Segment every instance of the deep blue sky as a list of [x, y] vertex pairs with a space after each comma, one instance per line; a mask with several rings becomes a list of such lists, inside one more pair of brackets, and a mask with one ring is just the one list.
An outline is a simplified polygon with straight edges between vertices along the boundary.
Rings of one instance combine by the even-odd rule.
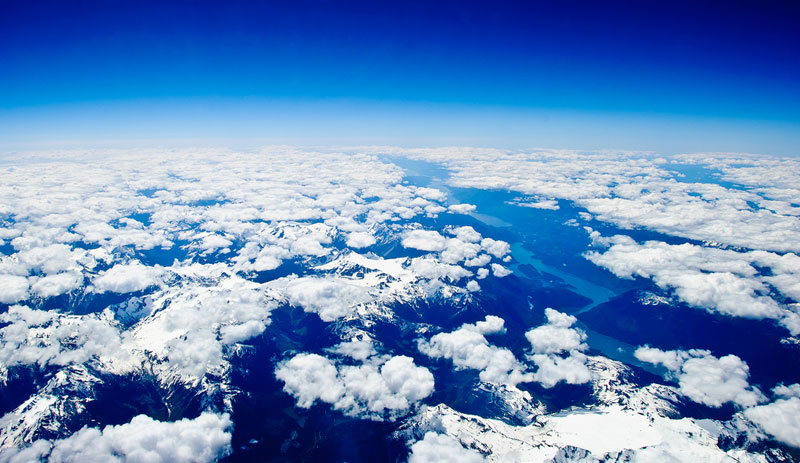
[[0, 141], [8, 143], [150, 139], [252, 139], [266, 142], [448, 144], [653, 149], [667, 151], [696, 150], [761, 151], [800, 155], [800, 2], [668, 2], [646, 1], [614, 2], [428, 2], [392, 1], [350, 2], [288, 1], [257, 2], [35, 1], [0, 1]]

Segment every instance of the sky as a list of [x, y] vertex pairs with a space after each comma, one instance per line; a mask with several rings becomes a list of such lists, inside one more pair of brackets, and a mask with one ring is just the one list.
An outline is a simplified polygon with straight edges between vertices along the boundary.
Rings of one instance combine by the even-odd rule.
[[152, 143], [291, 144], [391, 144], [405, 146], [475, 145], [514, 148], [530, 147], [652, 150], [661, 152], [728, 151], [800, 155], [800, 3], [793, 1], [726, 2], [636, 1], [549, 2], [457, 1], [262, 1], [192, 2], [3, 0], [0, 4], [0, 149], [79, 144], [131, 145]]

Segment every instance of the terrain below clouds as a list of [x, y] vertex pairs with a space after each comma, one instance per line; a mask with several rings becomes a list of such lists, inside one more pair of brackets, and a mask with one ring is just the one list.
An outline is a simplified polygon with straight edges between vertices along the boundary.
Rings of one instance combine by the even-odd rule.
[[582, 461], [800, 461], [800, 369], [800, 160], [730, 153], [659, 157], [648, 153], [539, 150], [526, 152], [470, 148], [408, 149], [385, 147], [315, 150], [280, 147], [248, 152], [197, 150], [57, 151], [6, 155], [0, 171], [0, 462], [106, 460], [123, 461]]

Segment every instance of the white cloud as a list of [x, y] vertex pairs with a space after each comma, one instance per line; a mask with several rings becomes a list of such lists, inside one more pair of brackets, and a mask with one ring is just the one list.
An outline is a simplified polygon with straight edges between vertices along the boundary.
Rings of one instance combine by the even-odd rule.
[[569, 384], [582, 384], [591, 381], [591, 373], [586, 364], [586, 356], [578, 352], [576, 352], [566, 357], [562, 357], [554, 355], [534, 354], [530, 359], [539, 367], [533, 376], [533, 380], [539, 383], [546, 388], [550, 388], [563, 381]]
[[474, 280], [469, 280], [466, 286], [466, 289], [471, 292], [476, 292], [481, 290], [480, 286], [478, 282]]
[[66, 315], [53, 311], [41, 311], [18, 305], [10, 307], [6, 313], [0, 314], [0, 321], [8, 324], [0, 329], [0, 365], [6, 366], [38, 364], [42, 366], [50, 364], [60, 365], [79, 364], [93, 358], [103, 357], [109, 361], [116, 360], [127, 364], [130, 360], [130, 354], [123, 344], [123, 339], [116, 325], [109, 321], [110, 313], [82, 315]]
[[501, 278], [502, 278], [509, 275], [513, 272], [512, 271], [501, 265], [495, 263], [491, 264], [492, 272], [496, 277]]
[[136, 416], [128, 423], [115, 426], [106, 426], [101, 430], [97, 428], [84, 428], [66, 438], [52, 441], [37, 440], [27, 449], [6, 450], [0, 453], [0, 462], [5, 463], [44, 461], [51, 463], [92, 462], [203, 463], [216, 461], [230, 453], [231, 431], [232, 424], [229, 415], [206, 412], [196, 418], [167, 422], [156, 421], [145, 415]]
[[472, 267], [482, 267], [488, 264], [491, 260], [491, 256], [487, 254], [480, 254], [474, 258], [466, 260], [464, 263], [465, 266]]
[[353, 284], [341, 278], [331, 277], [302, 277], [290, 281], [285, 290], [290, 304], [302, 307], [304, 311], [317, 313], [323, 321], [332, 321], [352, 314], [357, 306], [371, 300], [367, 288]]
[[[568, 200], [586, 209], [598, 220], [614, 223], [621, 228], [631, 229], [644, 227], [666, 234], [702, 241], [710, 241], [735, 246], [784, 252], [800, 250], [800, 217], [793, 202], [800, 192], [796, 179], [788, 180], [799, 163], [783, 159], [754, 160], [743, 157], [726, 159], [723, 155], [675, 158], [673, 162], [704, 163], [723, 170], [726, 176], [749, 182], [760, 187], [751, 191], [703, 182], [696, 183], [676, 180], [673, 173], [661, 167], [664, 161], [652, 157], [649, 153], [609, 152], [592, 153], [564, 150], [539, 150], [532, 152], [514, 152], [486, 149], [472, 149], [469, 156], [464, 156], [462, 149], [442, 148], [425, 150], [394, 150], [415, 158], [444, 164], [450, 172], [449, 184], [457, 187], [515, 191], [530, 196]], [[764, 178], [785, 180], [783, 189], [765, 183]]]
[[447, 208], [452, 212], [460, 214], [468, 214], [476, 210], [476, 206], [472, 204], [468, 204], [464, 203], [465, 204], [457, 204], [451, 205]]
[[448, 230], [449, 233], [454, 235], [460, 240], [466, 242], [472, 243], [476, 243], [480, 241], [482, 237], [473, 227], [469, 226], [463, 226]]
[[352, 232], [347, 235], [346, 243], [348, 247], [355, 248], [363, 248], [371, 246], [376, 243], [376, 239], [372, 234], [365, 232]]
[[333, 348], [329, 349], [331, 352], [346, 356], [358, 360], [363, 361], [376, 354], [375, 349], [371, 340], [367, 339], [362, 340], [354, 338], [346, 342], [340, 343]]
[[441, 251], [445, 249], [446, 243], [446, 239], [436, 231], [432, 230], [422, 230], [416, 229], [414, 230], [409, 230], [403, 233], [401, 243], [404, 247], [427, 251]]
[[777, 400], [771, 403], [750, 408], [744, 410], [744, 415], [777, 440], [791, 446], [800, 448], [800, 398], [796, 397], [789, 397], [791, 398]]
[[447, 239], [445, 249], [440, 253], [440, 258], [444, 263], [454, 264], [473, 258], [480, 252], [481, 248], [478, 244], [471, 243], [463, 241], [457, 238]]
[[93, 283], [97, 291], [101, 293], [105, 292], [128, 293], [143, 290], [158, 283], [162, 272], [157, 269], [143, 265], [137, 262], [126, 264], [118, 264], [103, 273], [94, 280]]
[[426, 368], [416, 366], [411, 358], [406, 356], [382, 357], [372, 357], [359, 365], [337, 365], [328, 358], [316, 354], [300, 353], [278, 365], [275, 373], [277, 378], [284, 383], [284, 391], [296, 398], [298, 407], [309, 408], [318, 400], [329, 404], [346, 414], [376, 419], [393, 418], [407, 412], [416, 403], [430, 395], [434, 388], [434, 377]]
[[208, 234], [202, 238], [200, 245], [201, 248], [207, 251], [214, 251], [218, 249], [222, 249], [230, 247], [233, 244], [231, 240], [223, 236], [216, 234]]
[[32, 271], [40, 271], [46, 274], [51, 274], [79, 268], [76, 255], [81, 253], [78, 251], [73, 252], [69, 245], [63, 244], [53, 244], [48, 246], [38, 247], [23, 250], [17, 253], [16, 256], [22, 264]]
[[481, 247], [488, 253], [498, 258], [501, 258], [510, 252], [510, 247], [508, 243], [504, 241], [499, 240], [495, 240], [491, 238], [483, 238], [480, 243]]
[[0, 303], [10, 304], [27, 299], [29, 286], [27, 278], [23, 276], [3, 274], [0, 277]]
[[641, 361], [664, 365], [679, 382], [679, 392], [696, 402], [714, 407], [718, 407], [727, 402], [731, 402], [743, 407], [751, 407], [765, 400], [764, 395], [755, 387], [750, 386], [748, 381], [749, 373], [749, 366], [735, 355], [727, 355], [720, 358], [715, 357], [705, 350], [676, 351], [662, 351], [658, 349], [645, 346], [637, 349], [634, 355]]
[[[534, 375], [533, 379], [548, 388], [555, 386], [559, 381], [564, 381], [570, 384], [580, 384], [588, 382], [591, 378], [591, 373], [586, 364], [587, 357], [580, 352], [588, 348], [584, 343], [586, 336], [584, 331], [571, 327], [578, 320], [573, 316], [559, 312], [548, 307], [545, 311], [547, 323], [528, 331], [525, 335], [532, 347], [532, 354], [530, 358], [538, 368]], [[568, 354], [562, 357], [562, 353]]]
[[578, 320], [575, 317], [547, 308], [545, 312], [548, 323], [528, 331], [525, 335], [528, 340], [531, 344], [535, 354], [552, 354], [575, 350], [584, 350], [586, 346], [583, 342], [587, 338], [584, 332], [570, 327]]
[[525, 368], [514, 356], [512, 352], [507, 349], [490, 345], [484, 335], [504, 332], [503, 321], [500, 317], [488, 315], [485, 320], [472, 324], [465, 324], [453, 332], [436, 334], [430, 340], [418, 339], [418, 345], [419, 351], [432, 358], [443, 358], [451, 360], [457, 369], [474, 369], [480, 371], [480, 380], [488, 383], [514, 385], [526, 381], [530, 381], [530, 374], [525, 373]]
[[446, 435], [432, 432], [427, 432], [422, 439], [412, 444], [410, 448], [409, 463], [478, 463], [486, 461], [481, 454], [465, 448], [458, 442]]
[[294, 356], [287, 361], [279, 365], [275, 372], [277, 378], [284, 382], [284, 390], [296, 398], [298, 407], [308, 408], [318, 400], [332, 404], [336, 403], [344, 396], [345, 390], [344, 384], [339, 377], [337, 368], [328, 358], [315, 354], [302, 353]]
[[[769, 283], [788, 296], [794, 296], [800, 271], [800, 258], [792, 254], [781, 256], [763, 251], [741, 252], [706, 247], [689, 244], [673, 245], [656, 241], [650, 241], [640, 244], [629, 237], [620, 235], [609, 238], [602, 238], [595, 232], [591, 233], [596, 244], [610, 247], [602, 253], [593, 251], [586, 254], [587, 259], [606, 268], [619, 277], [628, 278], [635, 276], [650, 278], [660, 287], [674, 290], [676, 295], [688, 304], [729, 315], [753, 318], [770, 318], [779, 320], [793, 332], [800, 332], [791, 326], [791, 312], [770, 296]], [[763, 277], [754, 266], [771, 268], [771, 275]]]
[[56, 296], [63, 294], [81, 287], [83, 283], [83, 276], [80, 272], [67, 272], [47, 275], [41, 278], [37, 278], [31, 286], [31, 291], [40, 297], [45, 298]]
[[[152, 296], [152, 301], [147, 309], [151, 314], [131, 330], [128, 345], [160, 360], [157, 365], [170, 374], [178, 374], [187, 379], [203, 378], [207, 373], [225, 374], [226, 360], [223, 354], [224, 345], [242, 342], [261, 334], [270, 323], [270, 313], [279, 303], [264, 292], [264, 286], [239, 277], [217, 274], [228, 267], [195, 265], [187, 267], [171, 267], [172, 271], [182, 275], [189, 282], [183, 285], [174, 285]], [[193, 282], [204, 279], [213, 281], [214, 285], [206, 286]]]
[[413, 258], [408, 268], [421, 277], [432, 280], [435, 279], [441, 280], [446, 279], [453, 281], [457, 281], [465, 277], [472, 276], [471, 272], [457, 265], [446, 264], [439, 262], [437, 259], [427, 256], [417, 258]]

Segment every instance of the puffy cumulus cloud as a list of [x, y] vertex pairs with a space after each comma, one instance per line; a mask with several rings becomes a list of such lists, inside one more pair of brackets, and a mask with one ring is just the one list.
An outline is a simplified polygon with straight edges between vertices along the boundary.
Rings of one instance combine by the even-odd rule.
[[354, 338], [346, 342], [342, 342], [329, 350], [333, 353], [349, 357], [354, 359], [363, 361], [376, 354], [372, 341], [368, 339], [360, 339]]
[[540, 200], [516, 200], [511, 202], [511, 204], [524, 207], [536, 209], [549, 210], [559, 210], [559, 206], [557, 200], [547, 199], [542, 199]]
[[587, 360], [586, 356], [580, 352], [587, 348], [585, 342], [586, 336], [584, 331], [571, 327], [578, 320], [573, 316], [559, 312], [548, 307], [545, 311], [547, 323], [526, 332], [526, 336], [532, 347], [532, 354], [530, 358], [538, 368], [534, 374], [533, 379], [549, 389], [562, 381], [571, 384], [582, 384], [591, 380], [591, 373], [586, 364]]
[[307, 353], [300, 353], [279, 365], [275, 372], [276, 377], [284, 383], [284, 390], [295, 398], [299, 407], [309, 408], [318, 400], [331, 404], [335, 404], [343, 397], [345, 390], [344, 385], [340, 378], [335, 364], [328, 358], [317, 354]]
[[446, 435], [433, 432], [427, 432], [422, 439], [413, 443], [410, 448], [409, 463], [426, 463], [430, 462], [445, 463], [478, 463], [486, 461], [484, 457], [476, 451], [464, 448], [459, 442]]
[[476, 210], [476, 206], [472, 204], [462, 203], [464, 204], [458, 204], [450, 205], [448, 208], [449, 211], [460, 214], [468, 214]]
[[441, 251], [445, 249], [446, 245], [446, 238], [434, 230], [427, 230], [415, 229], [405, 231], [402, 236], [401, 243], [404, 247], [426, 251]]
[[457, 281], [466, 277], [473, 276], [471, 272], [458, 265], [447, 264], [439, 261], [439, 260], [429, 256], [420, 257], [412, 259], [408, 267], [413, 272], [423, 278], [431, 280], [442, 280]]
[[[800, 276], [800, 258], [790, 253], [782, 256], [762, 251], [740, 252], [687, 244], [673, 245], [657, 241], [649, 241], [640, 244], [629, 237], [620, 235], [609, 238], [600, 237], [595, 231], [591, 233], [596, 245], [609, 247], [603, 252], [592, 251], [586, 254], [587, 259], [623, 278], [638, 276], [651, 279], [660, 287], [674, 290], [675, 294], [687, 304], [734, 316], [777, 319], [794, 333], [800, 332], [792, 323], [794, 317], [789, 309], [769, 295], [772, 287], [789, 297], [795, 297]], [[764, 275], [755, 267], [771, 269], [768, 275]]]
[[500, 264], [493, 263], [491, 266], [492, 272], [496, 277], [501, 278], [502, 278], [509, 275], [513, 272]]
[[570, 327], [578, 320], [573, 316], [562, 313], [548, 307], [545, 311], [547, 323], [543, 325], [528, 331], [525, 335], [532, 347], [535, 354], [545, 354], [560, 353], [565, 351], [578, 350], [584, 350], [586, 346], [583, 342], [586, 338], [585, 332]]
[[589, 382], [592, 379], [591, 372], [586, 365], [586, 356], [578, 352], [575, 352], [566, 357], [552, 355], [534, 354], [530, 358], [538, 368], [533, 375], [533, 380], [539, 383], [546, 388], [550, 388], [563, 381], [569, 384], [581, 384]]
[[27, 299], [29, 286], [28, 280], [26, 277], [17, 275], [1, 274], [0, 277], [0, 303], [9, 304], [15, 303]]
[[124, 339], [109, 312], [85, 315], [66, 315], [53, 311], [36, 310], [25, 306], [11, 306], [6, 313], [0, 314], [0, 322], [7, 324], [0, 329], [0, 364], [5, 368], [17, 365], [29, 365], [36, 364], [43, 366], [50, 364], [59, 365], [80, 364], [92, 358], [101, 358], [109, 362], [116, 362], [121, 365], [130, 365], [131, 354], [124, 344]]
[[481, 248], [488, 253], [498, 258], [502, 258], [510, 252], [510, 247], [508, 243], [504, 241], [499, 240], [495, 240], [491, 238], [483, 238], [480, 242]]
[[[17, 218], [0, 237], [10, 241], [17, 253], [2, 257], [0, 273], [18, 276], [63, 274], [77, 271], [92, 279], [96, 250], [104, 251], [109, 266], [146, 258], [141, 252], [158, 247], [173, 248], [177, 240], [181, 242], [180, 252], [193, 259], [199, 253], [231, 249], [237, 271], [264, 271], [277, 269], [286, 258], [298, 257], [302, 259], [329, 256], [333, 237], [345, 233], [347, 246], [366, 247], [374, 243], [367, 231], [379, 229], [383, 224], [441, 212], [445, 194], [439, 190], [402, 185], [403, 170], [368, 154], [314, 153], [275, 147], [251, 154], [222, 151], [173, 150], [166, 158], [160, 150], [104, 152], [44, 153], [36, 166], [22, 162], [2, 167], [4, 186], [0, 191], [3, 214], [12, 214]], [[97, 290], [119, 291], [139, 286], [132, 280], [121, 281], [113, 271], [97, 279]], [[0, 293], [6, 304], [24, 300], [21, 280], [15, 278]], [[65, 290], [64, 276], [46, 279], [37, 287], [42, 296]], [[218, 175], [218, 166], [223, 161], [229, 175], [223, 178]], [[8, 271], [9, 261], [22, 271]]]
[[140, 291], [157, 284], [162, 271], [159, 269], [143, 265], [138, 262], [133, 262], [128, 264], [118, 264], [103, 273], [93, 280], [93, 284], [97, 292], [101, 293], [105, 292], [126, 293]]
[[456, 236], [459, 240], [470, 243], [476, 243], [480, 241], [482, 237], [481, 234], [474, 230], [474, 228], [470, 226], [463, 226], [461, 227], [451, 228], [446, 231], [451, 234]]
[[727, 355], [720, 358], [714, 357], [709, 351], [703, 350], [677, 351], [662, 351], [658, 349], [645, 346], [637, 349], [634, 354], [641, 361], [663, 365], [679, 383], [679, 392], [696, 402], [714, 407], [718, 407], [727, 402], [731, 402], [742, 407], [750, 407], [764, 401], [765, 397], [756, 387], [750, 386], [748, 381], [749, 373], [749, 366], [736, 355]]
[[200, 248], [208, 252], [212, 252], [218, 250], [223, 250], [229, 248], [233, 243], [230, 239], [218, 234], [211, 233], [204, 236], [199, 244]]
[[773, 389], [773, 393], [777, 396], [787, 398], [795, 397], [800, 398], [800, 384], [794, 384], [787, 386], [782, 384], [777, 386]]
[[276, 377], [284, 383], [284, 391], [293, 396], [300, 407], [309, 408], [317, 401], [325, 402], [346, 414], [379, 420], [387, 418], [392, 419], [407, 412], [418, 402], [431, 394], [434, 388], [434, 377], [426, 368], [415, 365], [412, 358], [405, 356], [375, 356], [368, 358], [360, 365], [337, 364], [329, 358], [317, 354], [301, 353], [279, 364], [275, 371]]
[[491, 345], [484, 335], [505, 333], [503, 318], [489, 315], [482, 321], [472, 324], [465, 324], [455, 331], [436, 334], [430, 340], [418, 339], [418, 350], [428, 356], [434, 358], [443, 358], [451, 360], [457, 369], [472, 369], [480, 371], [479, 376], [481, 381], [496, 384], [504, 384], [514, 386], [521, 382], [530, 381], [531, 375], [525, 372], [525, 366], [518, 361], [510, 350]]
[[322, 320], [329, 322], [352, 314], [358, 305], [369, 302], [371, 298], [366, 287], [354, 284], [344, 278], [332, 277], [303, 277], [292, 280], [287, 284], [285, 291], [288, 301], [293, 305], [302, 307], [304, 311], [317, 313]]
[[481, 250], [480, 245], [473, 243], [463, 241], [457, 238], [451, 238], [446, 240], [445, 248], [439, 255], [441, 260], [446, 263], [452, 264], [456, 264], [465, 260], [475, 258]]
[[34, 247], [22, 250], [14, 255], [19, 261], [23, 265], [30, 271], [51, 274], [81, 268], [78, 263], [78, 259], [82, 252], [78, 250], [73, 251], [69, 245], [63, 244], [54, 244], [46, 246]]
[[[132, 328], [126, 345], [160, 360], [156, 368], [188, 378], [203, 378], [207, 373], [224, 374], [227, 365], [223, 350], [223, 346], [242, 342], [261, 334], [271, 322], [270, 315], [272, 310], [278, 306], [277, 300], [269, 295], [265, 285], [252, 282], [236, 276], [214, 274], [223, 269], [218, 266], [210, 268], [198, 265], [185, 268], [172, 267], [174, 271], [188, 280], [185, 284], [173, 286], [152, 296], [148, 309], [151, 313]], [[210, 287], [196, 283], [199, 278], [207, 278], [214, 282]]]
[[[673, 162], [700, 163], [735, 172], [731, 177], [751, 180], [761, 188], [748, 190], [728, 187], [711, 183], [678, 181], [675, 173], [664, 168], [666, 161], [645, 153], [619, 152], [585, 152], [562, 150], [539, 150], [532, 152], [517, 152], [488, 149], [469, 149], [469, 156], [464, 156], [464, 149], [440, 148], [409, 150], [395, 149], [393, 154], [404, 154], [413, 158], [443, 164], [450, 172], [449, 184], [459, 187], [514, 191], [530, 196], [568, 200], [585, 209], [599, 220], [613, 223], [622, 228], [646, 228], [667, 234], [702, 241], [710, 241], [741, 247], [785, 252], [800, 250], [800, 218], [792, 198], [798, 198], [797, 179], [788, 180], [785, 189], [763, 184], [765, 179], [785, 177], [797, 167], [797, 163], [774, 159], [771, 164], [744, 158], [737, 160], [749, 165], [757, 164], [759, 170], [745, 171], [734, 161], [724, 161], [725, 155], [707, 155], [699, 159], [675, 157]], [[763, 176], [757, 181], [756, 171]]]
[[52, 441], [39, 440], [32, 443], [30, 447], [22, 449], [8, 449], [0, 452], [0, 462], [7, 463], [46, 461], [50, 463], [99, 462], [133, 463], [137, 462], [160, 463], [174, 462], [187, 463], [200, 463], [216, 461], [230, 453], [231, 433], [232, 424], [229, 415], [205, 412], [196, 418], [167, 422], [156, 421], [145, 415], [137, 415], [129, 423], [102, 428], [84, 428], [66, 438]]
[[480, 254], [474, 258], [468, 259], [464, 262], [464, 265], [470, 267], [483, 267], [491, 262], [491, 256], [487, 254]]
[[745, 409], [743, 412], [746, 417], [756, 424], [764, 431], [777, 440], [791, 446], [800, 448], [800, 398], [796, 397], [789, 397], [791, 398], [780, 399], [768, 404]]
[[61, 295], [79, 288], [83, 285], [84, 277], [80, 272], [67, 272], [47, 275], [42, 277], [31, 277], [35, 280], [31, 286], [31, 290], [37, 297], [46, 298]]
[[365, 248], [374, 245], [376, 242], [376, 238], [371, 234], [367, 232], [352, 232], [347, 235], [346, 242], [347, 246], [354, 248]]

